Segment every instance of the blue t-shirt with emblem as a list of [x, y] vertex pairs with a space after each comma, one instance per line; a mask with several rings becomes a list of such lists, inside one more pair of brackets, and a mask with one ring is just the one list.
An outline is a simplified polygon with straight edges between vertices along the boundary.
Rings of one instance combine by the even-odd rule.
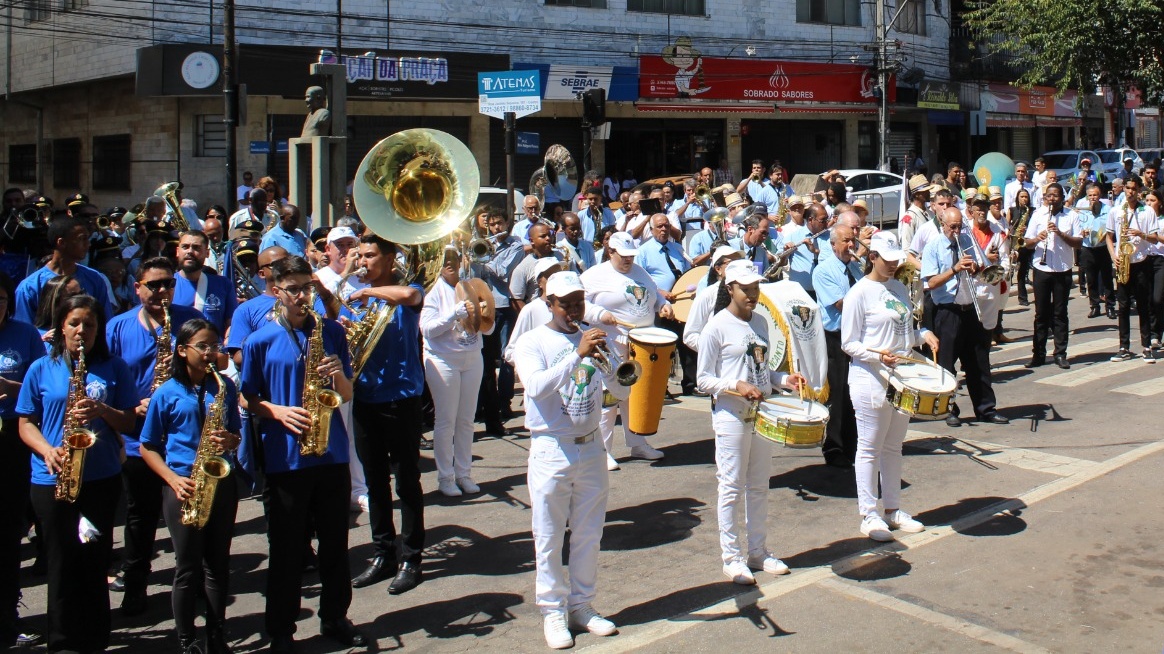
[[[384, 403], [421, 395], [424, 387], [424, 373], [419, 344], [420, 333], [419, 324], [421, 306], [398, 306], [388, 327], [369, 356], [355, 384], [354, 397], [361, 402], [374, 403]], [[413, 288], [424, 291], [419, 285], [413, 284]]]
[[[39, 422], [41, 432], [50, 446], [59, 447], [62, 442], [62, 428], [66, 402], [72, 373], [72, 365], [62, 357], [42, 357], [33, 362], [29, 369], [17, 401], [16, 414]], [[120, 410], [132, 409], [138, 403], [131, 374], [125, 362], [117, 357], [111, 357], [104, 361], [87, 363], [85, 392], [88, 397]], [[103, 419], [96, 419], [86, 426], [97, 434], [97, 443], [87, 451], [82, 481], [95, 481], [119, 475], [121, 468], [120, 454], [121, 446], [119, 437]], [[30, 456], [32, 472], [31, 483], [38, 485], [56, 485], [56, 475], [48, 473], [43, 458], [34, 453]]]
[[[34, 361], [46, 355], [45, 345], [41, 339], [39, 330], [28, 323], [7, 319], [0, 328], [0, 377], [17, 382], [23, 382], [30, 366]], [[6, 399], [0, 400], [0, 418], [9, 419], [16, 417], [17, 394], [11, 394]]]
[[[249, 336], [243, 347], [243, 365], [241, 371], [241, 392], [281, 406], [303, 406], [303, 391], [306, 359], [312, 322], [306, 321], [301, 329], [289, 330], [281, 321], [273, 320]], [[262, 446], [266, 473], [280, 473], [328, 464], [346, 464], [349, 460], [347, 434], [339, 411], [332, 411], [328, 450], [321, 456], [300, 456], [298, 438], [281, 423], [272, 419], [256, 419], [258, 433]], [[344, 328], [334, 321], [325, 319], [323, 329], [323, 347], [326, 355], [337, 354], [343, 364], [346, 376], [352, 376]]]
[[[42, 290], [45, 284], [59, 275], [46, 267], [42, 267], [21, 281], [16, 290], [14, 319], [32, 324], [35, 320]], [[74, 275], [85, 294], [94, 297], [103, 308], [107, 320], [114, 316], [115, 310], [111, 302], [110, 293], [111, 286], [105, 277], [97, 271], [78, 263]]]
[[[207, 375], [204, 387], [191, 387], [175, 379], [170, 379], [161, 386], [151, 399], [140, 435], [140, 442], [154, 450], [163, 453], [167, 466], [180, 476], [188, 477], [192, 474], [193, 464], [202, 436], [203, 421], [208, 414], [218, 392], [218, 384], [212, 375]], [[224, 428], [231, 433], [240, 433], [241, 427], [236, 388], [231, 380], [224, 377], [226, 390], [224, 412]]]
[[[236, 294], [232, 282], [225, 277], [208, 272], [204, 269], [201, 276], [207, 283], [205, 297], [201, 311], [205, 318], [217, 327], [220, 334], [224, 334], [238, 305]], [[181, 275], [175, 275], [176, 284], [172, 304], [194, 308], [197, 288], [195, 284]]]

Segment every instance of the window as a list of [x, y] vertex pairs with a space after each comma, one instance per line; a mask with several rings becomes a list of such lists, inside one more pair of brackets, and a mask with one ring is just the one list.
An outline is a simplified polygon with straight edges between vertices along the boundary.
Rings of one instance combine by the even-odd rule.
[[58, 189], [77, 189], [81, 187], [80, 175], [81, 141], [77, 138], [69, 138], [67, 139], [55, 139], [52, 143], [52, 156], [53, 186]]
[[195, 119], [195, 157], [224, 157], [226, 153], [226, 144], [227, 140], [225, 123], [223, 115], [197, 115]]
[[894, 26], [899, 32], [923, 36], [927, 34], [926, 25], [926, 5], [924, 0], [902, 0], [900, 1], [908, 3], [901, 11]]
[[88, 0], [63, 0], [62, 8], [66, 11], [80, 10], [88, 6], [89, 2]]
[[93, 190], [130, 190], [131, 166], [131, 136], [127, 134], [93, 137]]
[[860, 0], [797, 0], [796, 21], [802, 23], [822, 23], [835, 25], [856, 26], [861, 26], [860, 5]]
[[627, 0], [627, 10], [631, 12], [662, 13], [666, 14], [696, 16], [706, 16], [704, 0]]
[[51, 12], [51, 0], [29, 0], [25, 3], [25, 19], [26, 23], [43, 21], [49, 19]]
[[25, 144], [23, 145], [10, 145], [8, 149], [9, 171], [9, 182], [14, 183], [37, 184], [37, 149], [35, 144]]
[[544, 4], [547, 6], [568, 6], [590, 8], [597, 8], [604, 9], [608, 6], [606, 0], [545, 0]]

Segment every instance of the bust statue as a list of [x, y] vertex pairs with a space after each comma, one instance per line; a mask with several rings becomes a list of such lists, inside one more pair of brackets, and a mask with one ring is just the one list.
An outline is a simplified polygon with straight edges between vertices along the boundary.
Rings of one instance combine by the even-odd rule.
[[308, 109], [307, 116], [302, 129], [301, 136], [303, 138], [318, 136], [331, 136], [331, 113], [326, 107], [326, 100], [324, 88], [317, 86], [311, 86], [306, 91], [305, 102]]

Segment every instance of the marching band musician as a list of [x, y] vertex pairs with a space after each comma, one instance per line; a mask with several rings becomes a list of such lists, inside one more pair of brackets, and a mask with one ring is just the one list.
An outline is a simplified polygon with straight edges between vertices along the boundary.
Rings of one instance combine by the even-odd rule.
[[260, 245], [261, 250], [278, 245], [294, 256], [304, 257], [306, 253], [307, 237], [299, 227], [301, 220], [300, 208], [287, 202], [279, 210], [279, 221], [263, 235]]
[[[229, 654], [231, 650], [225, 631], [225, 614], [229, 596], [229, 559], [239, 495], [238, 487], [233, 477], [224, 477], [216, 484], [209, 518], [202, 527], [183, 523], [184, 503], [196, 500], [195, 463], [204, 438], [208, 438], [223, 456], [231, 459], [241, 440], [237, 389], [230, 380], [210, 373], [208, 367], [215, 364], [221, 345], [221, 338], [215, 324], [196, 317], [184, 323], [178, 331], [172, 363], [172, 377], [157, 390], [149, 404], [140, 438], [142, 459], [168, 488], [162, 491], [162, 509], [175, 552], [175, 567], [171, 595], [172, 611], [182, 654]], [[194, 627], [199, 596], [206, 599], [206, 649], [201, 648]], [[223, 400], [220, 429], [206, 434], [205, 425], [220, 394]]]
[[1048, 332], [1053, 332], [1055, 364], [1067, 370], [1070, 366], [1067, 356], [1069, 325], [1067, 306], [1073, 262], [1073, 249], [1081, 243], [1078, 216], [1064, 207], [1064, 195], [1062, 187], [1056, 182], [1047, 186], [1044, 192], [1047, 205], [1036, 209], [1029, 220], [1024, 238], [1026, 247], [1033, 250], [1034, 285], [1035, 301], [1034, 332], [1032, 343], [1032, 359], [1024, 367], [1032, 368], [1044, 365]]
[[1080, 253], [1080, 266], [1086, 277], [1086, 284], [1089, 294], [1090, 311], [1088, 317], [1095, 318], [1104, 313], [1101, 309], [1101, 302], [1106, 305], [1106, 314], [1115, 315], [1116, 294], [1113, 286], [1112, 261], [1105, 236], [1112, 207], [1100, 201], [1101, 189], [1097, 184], [1090, 184], [1086, 192], [1086, 198], [1080, 200], [1075, 206], [1080, 218], [1081, 234], [1083, 241]]
[[519, 313], [522, 306], [534, 297], [537, 288], [535, 279], [532, 273], [537, 260], [541, 258], [550, 257], [561, 260], [563, 256], [562, 252], [554, 248], [554, 237], [551, 227], [546, 223], [538, 223], [530, 226], [529, 233], [530, 252], [521, 261], [513, 271], [509, 284], [509, 289], [511, 297], [510, 303]]
[[[1016, 260], [1012, 265], [1017, 265], [1016, 274], [1014, 278], [1017, 286], [1019, 306], [1029, 306], [1028, 287], [1030, 283], [1030, 270], [1033, 251], [1025, 247], [1017, 248], [1019, 238], [1023, 237], [1030, 217], [1035, 208], [1032, 204], [1031, 192], [1024, 188], [1020, 188], [1016, 193], [1013, 206], [1008, 209], [1008, 223], [1012, 228], [1012, 242], [1016, 245], [1017, 255], [1013, 249], [1012, 254]], [[1109, 314], [1114, 315], [1114, 305], [1109, 303]], [[1108, 289], [1112, 288], [1109, 282]]]
[[269, 314], [277, 302], [276, 291], [273, 284], [269, 283], [272, 269], [275, 264], [288, 256], [284, 249], [276, 246], [261, 251], [258, 256], [258, 275], [263, 282], [263, 293], [238, 305], [231, 323], [231, 328], [227, 336], [227, 353], [233, 357], [235, 364], [241, 371], [243, 345], [249, 336], [263, 327], [269, 322]]
[[1144, 203], [1156, 213], [1158, 220], [1157, 225], [1159, 229], [1154, 243], [1149, 246], [1149, 255], [1148, 259], [1151, 263], [1151, 293], [1150, 298], [1152, 309], [1152, 319], [1150, 323], [1152, 335], [1151, 347], [1158, 352], [1164, 348], [1160, 342], [1164, 334], [1164, 190], [1158, 188], [1144, 194]]
[[51, 258], [41, 267], [20, 282], [16, 290], [14, 319], [32, 324], [36, 315], [43, 287], [48, 280], [62, 275], [73, 275], [81, 285], [84, 291], [99, 301], [104, 315], [112, 315], [114, 307], [111, 302], [109, 282], [98, 272], [79, 263], [87, 258], [90, 243], [88, 225], [84, 219], [73, 217], [57, 217], [48, 224], [47, 241], [53, 248]]
[[931, 195], [937, 188], [926, 179], [924, 175], [916, 175], [909, 179], [908, 184], [910, 203], [906, 211], [906, 215], [901, 218], [899, 226], [899, 236], [904, 249], [911, 252], [916, 251], [919, 258], [924, 245], [920, 248], [914, 248], [912, 241], [921, 228], [932, 221], [935, 216], [926, 209], [931, 199]]
[[564, 256], [563, 260], [568, 261], [570, 269], [579, 274], [584, 272], [597, 263], [593, 242], [583, 238], [582, 224], [577, 214], [568, 211], [563, 215], [562, 224], [562, 235], [555, 248], [562, 252]]
[[825, 258], [813, 272], [813, 282], [820, 308], [828, 359], [827, 380], [831, 390], [828, 404], [829, 416], [822, 451], [826, 464], [847, 469], [853, 465], [856, 456], [858, 435], [852, 399], [847, 391], [850, 359], [842, 348], [841, 325], [845, 295], [862, 275], [859, 263], [855, 258], [857, 241], [854, 228], [840, 222], [831, 229], [830, 241], [834, 256]]
[[348, 552], [348, 506], [350, 490], [347, 436], [338, 412], [330, 414], [330, 435], [326, 450], [321, 456], [301, 455], [299, 440], [314, 419], [304, 405], [306, 365], [316, 330], [322, 330], [323, 357], [318, 362], [317, 374], [346, 402], [352, 398], [351, 372], [344, 330], [338, 323], [325, 319], [321, 327], [315, 324], [309, 304], [314, 283], [310, 266], [302, 257], [288, 256], [273, 264], [270, 278], [278, 299], [274, 319], [250, 335], [243, 344], [242, 389], [249, 410], [258, 421], [257, 430], [262, 447], [268, 491], [266, 505], [270, 554], [266, 588], [266, 627], [272, 653], [294, 651], [293, 637], [301, 602], [301, 580], [309, 518], [319, 539], [319, 576], [322, 588], [319, 603], [320, 633], [348, 647], [365, 645], [368, 641], [347, 618], [352, 592]]
[[[772, 441], [752, 435], [755, 405], [772, 393], [773, 387], [780, 385], [795, 391], [806, 381], [801, 375], [773, 371], [768, 368], [768, 353], [772, 338], [783, 338], [781, 333], [770, 334], [764, 318], [754, 312], [763, 278], [748, 261], [738, 260], [727, 264], [722, 285], [718, 286], [715, 312], [700, 335], [698, 374], [699, 389], [714, 396], [713, 427], [716, 433], [716, 451], [719, 537], [724, 574], [736, 584], [754, 585], [753, 569], [779, 575], [789, 573], [789, 567], [768, 550], [766, 545], [767, 503], [772, 454]], [[742, 509], [744, 519], [742, 526], [737, 520]]]
[[1131, 244], [1131, 254], [1126, 258], [1129, 270], [1126, 283], [1117, 283], [1119, 352], [1111, 357], [1111, 361], [1126, 361], [1135, 357], [1130, 350], [1130, 303], [1133, 298], [1136, 304], [1140, 337], [1145, 363], [1155, 363], [1155, 357], [1151, 345], [1151, 306], [1152, 262], [1148, 259], [1150, 245], [1160, 243], [1156, 214], [1152, 209], [1141, 202], [1141, 181], [1133, 176], [1125, 180], [1126, 202], [1109, 213], [1107, 228], [1107, 245], [1110, 255], [1118, 270], [1121, 264], [1120, 252], [1123, 247], [1126, 227], [1126, 243]]
[[[680, 243], [671, 239], [671, 224], [664, 214], [656, 214], [651, 217], [651, 232], [653, 240], [641, 244], [633, 262], [648, 273], [659, 290], [659, 295], [669, 303], [672, 299], [672, 291], [679, 277], [691, 267]], [[679, 347], [679, 356], [682, 372], [681, 388], [684, 395], [690, 395], [696, 393], [696, 356], [693, 350], [680, 342]], [[664, 318], [660, 316], [656, 318], [655, 325], [674, 333], [678, 339], [682, 338], [683, 324], [673, 318]]]
[[[134, 391], [138, 404], [135, 409], [136, 423], [133, 429], [122, 432], [126, 457], [122, 465], [122, 477], [126, 502], [125, 557], [120, 576], [111, 583], [111, 590], [124, 592], [121, 608], [125, 615], [138, 615], [147, 609], [147, 579], [151, 570], [157, 526], [161, 516], [162, 482], [141, 458], [139, 432], [154, 390], [155, 373], [163, 370], [168, 374], [171, 355], [159, 352], [159, 339], [165, 339], [168, 347], [182, 324], [191, 319], [202, 318], [203, 314], [192, 307], [172, 305], [175, 283], [173, 262], [165, 257], [154, 257], [142, 262], [135, 290], [142, 304], [138, 310], [120, 314], [109, 320], [106, 335], [109, 352], [127, 363], [135, 385]], [[171, 333], [163, 332], [168, 310]]]
[[523, 209], [524, 217], [513, 225], [512, 235], [521, 240], [529, 252], [528, 247], [530, 243], [529, 236], [529, 231], [532, 226], [541, 222], [542, 209], [541, 204], [537, 196], [530, 194], [523, 199]]
[[756, 203], [751, 205], [744, 210], [744, 217], [738, 225], [743, 231], [729, 243], [741, 251], [762, 276], [774, 262], [779, 261], [766, 247], [766, 241], [769, 231], [768, 209], [765, 205]]
[[714, 223], [705, 214], [704, 221], [704, 229], [698, 234], [693, 237], [688, 246], [688, 253], [691, 258], [692, 266], [708, 265], [713, 260], [713, 252], [720, 246], [728, 242], [728, 226], [734, 222], [738, 214], [747, 205], [737, 193], [728, 193], [725, 198], [728, 214], [722, 222]]
[[812, 272], [818, 264], [823, 250], [827, 252], [825, 244], [829, 237], [827, 230], [829, 215], [824, 205], [814, 202], [806, 207], [804, 214], [805, 224], [785, 233], [782, 257], [791, 257], [787, 279], [798, 282], [812, 298], [816, 298], [812, 280]]
[[[545, 288], [548, 278], [555, 273], [562, 271], [561, 262], [547, 258], [538, 260], [534, 270], [539, 288], [539, 295], [524, 306], [516, 321], [509, 345], [504, 352], [505, 360], [512, 364], [517, 342], [521, 335], [552, 320], [552, 314], [546, 301]], [[616, 320], [612, 313], [587, 302], [584, 313], [584, 321], [594, 324], [600, 323], [611, 326], [616, 325]]]
[[[352, 583], [358, 588], [392, 577], [388, 592], [395, 595], [407, 592], [422, 582], [421, 561], [425, 538], [423, 493], [420, 478], [421, 402], [424, 386], [424, 372], [420, 350], [419, 316], [424, 293], [419, 284], [399, 285], [395, 273], [397, 246], [369, 231], [360, 238], [358, 265], [367, 270], [361, 280], [370, 286], [354, 293], [351, 300], [365, 303], [365, 310], [374, 310], [384, 302], [398, 307], [384, 333], [371, 351], [355, 383], [353, 409], [356, 448], [362, 463], [369, 491], [369, 516], [374, 554], [368, 566]], [[397, 556], [391, 485], [394, 467], [396, 478], [396, 493], [401, 503], [400, 552]], [[383, 428], [390, 424], [394, 426], [390, 431]]]
[[494, 251], [488, 262], [474, 262], [471, 266], [474, 277], [481, 279], [488, 285], [493, 295], [495, 315], [495, 328], [492, 333], [485, 336], [482, 351], [484, 367], [479, 395], [479, 404], [485, 419], [484, 424], [487, 433], [501, 435], [509, 433], [503, 422], [512, 416], [511, 402], [514, 395], [514, 368], [503, 358], [503, 354], [514, 340], [512, 333], [518, 313], [510, 304], [509, 281], [515, 268], [525, 255], [522, 241], [510, 232], [510, 220], [502, 208], [492, 207], [487, 210], [488, 235], [495, 240]]
[[595, 241], [597, 235], [603, 227], [615, 224], [616, 220], [612, 211], [603, 205], [602, 192], [601, 187], [591, 187], [585, 191], [586, 208], [578, 214], [580, 219], [583, 239], [591, 243]]
[[[605, 341], [605, 333], [596, 327], [582, 331], [577, 327], [585, 312], [586, 292], [578, 276], [570, 271], [552, 274], [546, 285], [546, 294], [553, 320], [524, 334], [517, 343], [514, 359], [525, 390], [526, 424], [531, 436], [528, 475], [536, 566], [536, 603], [544, 617], [543, 631], [548, 647], [561, 650], [574, 644], [571, 628], [603, 636], [613, 635], [618, 628], [592, 607], [596, 594], [599, 552], [609, 488], [608, 473], [603, 467], [603, 448], [599, 440], [599, 408], [603, 385], [619, 399], [626, 400], [630, 388], [613, 382], [591, 360]], [[566, 579], [562, 555], [567, 526], [570, 532], [569, 583]], [[620, 261], [628, 255], [617, 254]]]
[[702, 287], [697, 292], [688, 313], [688, 319], [684, 326], [683, 341], [688, 347], [697, 352], [699, 348], [700, 335], [708, 320], [712, 315], [719, 288], [726, 266], [733, 261], [740, 260], [744, 254], [738, 250], [728, 245], [721, 245], [716, 250], [712, 258], [714, 262], [710, 269], [706, 278], [701, 281]]
[[[616, 231], [609, 239], [609, 260], [590, 269], [582, 277], [586, 292], [586, 300], [612, 313], [620, 323], [642, 327], [653, 325], [656, 313], [665, 318], [673, 318], [674, 314], [670, 304], [660, 292], [651, 276], [634, 262], [638, 251], [630, 234]], [[627, 428], [630, 412], [629, 402], [621, 401], [614, 407], [603, 407], [600, 425], [603, 442], [607, 452], [607, 469], [618, 470], [618, 464], [613, 455], [614, 426], [620, 411], [623, 417], [624, 441], [631, 450], [631, 457], [655, 460], [663, 458], [664, 453], [648, 444], [645, 437], [631, 432]], [[620, 325], [616, 328], [607, 328], [608, 344], [619, 358], [625, 360], [627, 353], [627, 327]]]
[[205, 266], [207, 256], [210, 251], [210, 241], [205, 233], [192, 229], [179, 235], [177, 255], [180, 267], [175, 278], [176, 284], [173, 295], [173, 303], [178, 306], [192, 307], [203, 314], [213, 324], [219, 333], [226, 333], [233, 315], [238, 305], [236, 293], [232, 280], [217, 274]]
[[[54, 336], [50, 354], [32, 363], [20, 391], [16, 406], [21, 440], [32, 450], [30, 500], [41, 526], [47, 562], [48, 586], [46, 609], [48, 621], [47, 644], [49, 651], [102, 652], [109, 644], [111, 617], [106, 575], [111, 562], [114, 522], [122, 487], [119, 477], [124, 449], [119, 433], [133, 431], [135, 420], [134, 408], [138, 403], [134, 381], [124, 361], [109, 354], [105, 339], [104, 303], [88, 295], [76, 295], [65, 300], [53, 326]], [[96, 434], [96, 443], [86, 450], [81, 487], [74, 503], [55, 499], [57, 475], [69, 454], [62, 437], [67, 415]], [[80, 388], [73, 388], [71, 383], [83, 347], [85, 374]], [[83, 543], [78, 534], [82, 516], [86, 522]]]
[[[866, 276], [856, 282], [845, 296], [841, 328], [843, 349], [852, 359], [849, 372], [849, 388], [857, 420], [858, 446], [854, 465], [862, 534], [879, 541], [892, 541], [891, 527], [910, 533], [923, 532], [924, 526], [900, 508], [902, 457], [902, 445], [909, 418], [906, 414], [896, 411], [886, 398], [886, 383], [880, 376], [881, 371], [895, 367], [899, 356], [924, 343], [932, 349], [938, 346], [938, 338], [926, 328], [913, 329], [909, 294], [904, 285], [892, 277], [905, 255], [895, 235], [882, 231], [871, 238]], [[884, 514], [877, 512], [879, 480]], [[872, 349], [877, 349], [890, 354], [879, 354]]]
[[[991, 330], [997, 318], [997, 286], [986, 296], [979, 292], [979, 282], [972, 276], [989, 264], [977, 260], [975, 238], [981, 245], [980, 225], [965, 231], [962, 211], [950, 208], [943, 213], [942, 238], [929, 241], [923, 253], [921, 275], [934, 302], [933, 329], [939, 343], [936, 362], [955, 376], [955, 363], [960, 361], [977, 420], [997, 424], [1008, 424], [1010, 420], [996, 412], [996, 399], [992, 386], [989, 357]], [[991, 232], [985, 216], [989, 201], [980, 195], [966, 209], [976, 222], [986, 223], [988, 244], [981, 249], [989, 255], [992, 247], [1005, 240], [1003, 232]], [[956, 402], [946, 420], [947, 427], [958, 427], [961, 423]]]
[[[438, 490], [447, 497], [460, 497], [463, 493], [476, 494], [481, 490], [471, 477], [474, 430], [473, 425], [483, 367], [482, 336], [473, 324], [481, 322], [481, 307], [469, 299], [458, 302], [456, 288], [460, 280], [461, 254], [454, 245], [446, 245], [438, 280], [424, 299], [420, 317], [426, 381], [433, 396], [435, 419], [433, 433], [434, 457], [438, 474]], [[491, 333], [496, 325], [490, 324], [484, 334]]]

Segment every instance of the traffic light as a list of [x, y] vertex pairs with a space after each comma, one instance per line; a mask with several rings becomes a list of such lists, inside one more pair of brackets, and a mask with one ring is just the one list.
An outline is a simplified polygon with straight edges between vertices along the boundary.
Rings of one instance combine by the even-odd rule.
[[591, 126], [598, 126], [606, 123], [605, 110], [606, 92], [604, 88], [594, 88], [586, 90], [582, 95], [583, 107], [583, 118], [585, 122]]

